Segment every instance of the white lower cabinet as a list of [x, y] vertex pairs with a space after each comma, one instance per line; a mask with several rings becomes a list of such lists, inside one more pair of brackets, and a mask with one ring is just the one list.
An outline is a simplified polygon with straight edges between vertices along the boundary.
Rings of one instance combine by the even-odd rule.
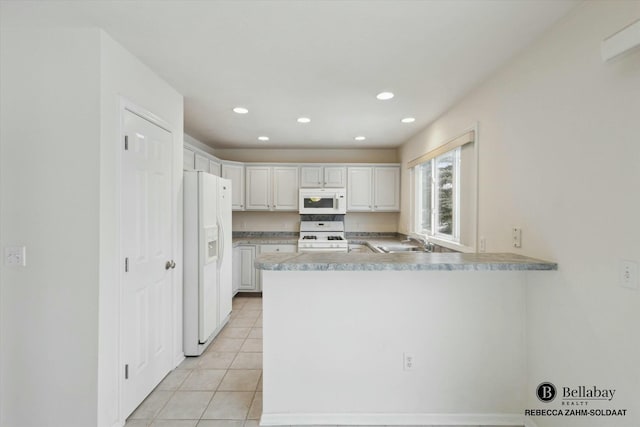
[[264, 244], [260, 246], [260, 253], [293, 253], [297, 252], [297, 244]]
[[260, 290], [259, 277], [257, 271], [254, 267], [254, 263], [256, 256], [256, 245], [242, 245], [237, 247], [239, 250], [239, 273], [238, 292], [255, 292]]
[[234, 275], [233, 282], [234, 294], [238, 292], [261, 292], [261, 271], [254, 268], [254, 263], [256, 256], [260, 253], [293, 253], [297, 252], [297, 244], [264, 244], [259, 246], [253, 245], [240, 245], [234, 248], [233, 253], [233, 265]]

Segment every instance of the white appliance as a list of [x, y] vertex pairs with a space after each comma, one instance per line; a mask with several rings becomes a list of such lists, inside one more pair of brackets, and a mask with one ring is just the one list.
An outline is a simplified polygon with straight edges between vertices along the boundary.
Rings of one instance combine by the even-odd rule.
[[346, 214], [346, 190], [343, 188], [304, 188], [299, 190], [299, 214]]
[[298, 252], [348, 252], [348, 242], [345, 238], [344, 231], [344, 225], [343, 221], [301, 221], [300, 226], [300, 234], [298, 242]]
[[184, 217], [183, 240], [184, 244], [183, 257], [183, 318], [184, 322], [183, 343], [185, 355], [192, 356], [200, 355], [228, 321], [232, 305], [232, 252], [231, 217], [231, 181], [200, 171], [184, 171]]

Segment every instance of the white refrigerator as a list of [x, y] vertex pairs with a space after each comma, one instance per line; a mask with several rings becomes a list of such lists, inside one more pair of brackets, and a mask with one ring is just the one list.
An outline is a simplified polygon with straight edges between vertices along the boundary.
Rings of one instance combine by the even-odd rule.
[[184, 321], [183, 340], [184, 353], [188, 356], [198, 356], [203, 352], [228, 321], [232, 306], [232, 243], [231, 220], [231, 181], [200, 171], [184, 171], [183, 267], [183, 317]]

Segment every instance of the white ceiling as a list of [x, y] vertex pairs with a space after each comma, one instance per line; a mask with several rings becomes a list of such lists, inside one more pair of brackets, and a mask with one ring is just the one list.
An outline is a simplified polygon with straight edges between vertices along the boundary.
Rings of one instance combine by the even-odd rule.
[[[574, 0], [466, 0], [412, 1], [394, 0], [362, 1], [332, 0], [130, 1], [3, 1], [0, 12], [2, 27], [26, 25], [47, 26], [97, 26], [102, 28], [185, 96], [185, 132], [214, 147], [313, 148], [393, 147], [402, 143], [441, 114], [578, 3]], [[383, 90], [393, 91], [396, 97], [388, 101], [378, 101], [374, 95]], [[234, 105], [249, 108], [249, 114], [239, 115], [232, 112]], [[295, 122], [299, 116], [311, 117], [311, 123], [305, 125]], [[409, 116], [417, 118], [414, 124], [401, 124], [400, 119]], [[258, 135], [269, 135], [270, 142], [258, 142]], [[353, 141], [356, 135], [367, 136], [364, 142]]]

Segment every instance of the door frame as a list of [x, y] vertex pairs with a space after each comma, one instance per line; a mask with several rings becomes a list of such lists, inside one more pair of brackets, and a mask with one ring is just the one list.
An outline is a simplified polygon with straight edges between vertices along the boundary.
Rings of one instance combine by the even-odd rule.
[[120, 425], [124, 425], [126, 421], [126, 416], [123, 412], [124, 404], [124, 347], [123, 339], [124, 335], [123, 303], [124, 297], [124, 271], [123, 264], [124, 260], [121, 236], [123, 217], [122, 191], [123, 187], [123, 148], [125, 111], [130, 112], [160, 127], [170, 133], [172, 137], [171, 164], [171, 241], [172, 251], [177, 262], [177, 268], [171, 270], [171, 276], [170, 280], [171, 292], [169, 305], [171, 309], [171, 316], [170, 323], [171, 327], [169, 348], [172, 368], [176, 366], [177, 337], [181, 332], [181, 317], [182, 313], [181, 302], [178, 286], [181, 285], [182, 268], [181, 234], [178, 233], [178, 223], [181, 218], [178, 214], [179, 205], [178, 198], [180, 187], [179, 177], [176, 168], [176, 160], [182, 161], [176, 152], [182, 149], [182, 144], [177, 148], [175, 133], [169, 122], [124, 97], [120, 96], [118, 115], [118, 139], [115, 145], [116, 154], [115, 159], [116, 185], [115, 184], [116, 224], [117, 241], [116, 248], [116, 279], [117, 297], [115, 310], [118, 324], [117, 329], [117, 367], [115, 371], [117, 378], [117, 412]]

